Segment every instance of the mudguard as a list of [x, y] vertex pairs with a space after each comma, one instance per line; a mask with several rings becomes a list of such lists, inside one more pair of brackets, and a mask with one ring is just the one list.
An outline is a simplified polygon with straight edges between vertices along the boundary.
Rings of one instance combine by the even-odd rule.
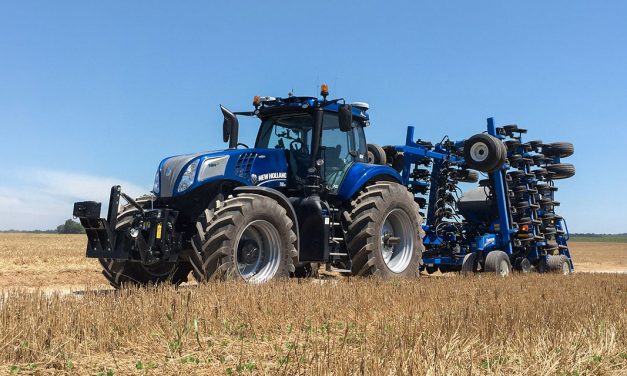
[[402, 179], [399, 173], [391, 167], [386, 165], [378, 165], [363, 163], [354, 163], [349, 169], [341, 184], [337, 195], [340, 200], [349, 200], [350, 198], [370, 181], [391, 181], [401, 183]]

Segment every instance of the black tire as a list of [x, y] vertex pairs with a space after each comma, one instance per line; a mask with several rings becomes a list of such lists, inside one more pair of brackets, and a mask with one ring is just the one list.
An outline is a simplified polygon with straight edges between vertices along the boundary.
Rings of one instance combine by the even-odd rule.
[[541, 257], [537, 262], [535, 266], [535, 271], [539, 273], [545, 273], [549, 271], [547, 261], [545, 257], [541, 256]]
[[[295, 266], [298, 260], [298, 254], [296, 249], [297, 239], [292, 220], [287, 216], [287, 212], [277, 201], [262, 195], [245, 193], [227, 199], [213, 211], [205, 232], [201, 250], [203, 261], [203, 270], [213, 271], [209, 277], [219, 279], [237, 279], [255, 283], [262, 283], [272, 279], [287, 278], [295, 272]], [[254, 261], [259, 265], [251, 265]]]
[[522, 273], [530, 273], [532, 270], [532, 265], [530, 261], [525, 257], [521, 257], [516, 260], [514, 269]]
[[210, 202], [207, 209], [197, 218], [196, 225], [196, 234], [191, 238], [192, 248], [189, 258], [194, 278], [199, 282], [204, 282], [214, 273], [217, 266], [217, 262], [205, 263], [203, 255], [202, 247], [206, 240], [209, 223], [213, 216], [215, 209], [221, 205], [224, 200], [224, 194], [218, 193]]
[[[414, 277], [419, 276], [419, 267], [423, 249], [422, 238], [422, 218], [418, 213], [420, 208], [415, 202], [412, 194], [403, 186], [397, 183], [387, 182], [379, 182], [364, 188], [351, 203], [351, 209], [343, 215], [347, 225], [346, 242], [348, 251], [352, 258], [352, 274], [359, 276], [377, 276], [385, 278]], [[389, 257], [387, 263], [384, 257]]]
[[478, 134], [473, 136], [464, 142], [463, 154], [466, 164], [472, 169], [490, 173], [500, 168], [506, 160], [507, 156], [507, 149], [503, 143], [498, 139], [490, 135], [484, 134]]
[[368, 163], [382, 165], [387, 164], [386, 153], [383, 148], [378, 145], [374, 144], [367, 144], [368, 158]]
[[479, 180], [479, 174], [477, 171], [471, 170], [459, 170], [454, 172], [453, 177], [453, 178], [459, 182], [464, 183], [477, 183]]
[[[102, 273], [112, 286], [117, 289], [127, 286], [140, 286], [155, 285], [163, 283], [169, 283], [177, 285], [187, 281], [191, 268], [191, 264], [184, 262], [173, 263], [167, 262], [161, 262], [151, 265], [145, 265], [140, 262], [123, 261], [110, 259], [98, 258], [103, 269]], [[129, 204], [124, 206], [120, 211], [118, 215], [118, 221], [116, 227], [116, 231], [124, 231], [133, 224], [133, 216], [137, 213], [138, 209]], [[150, 198], [140, 197], [135, 201], [142, 206], [146, 207], [151, 203]], [[131, 239], [127, 237], [121, 239], [124, 243], [124, 247], [131, 247]]]
[[[403, 152], [397, 152], [391, 162], [391, 167], [395, 169], [397, 172], [401, 173], [405, 165], [405, 157]], [[388, 158], [388, 162], [390, 161]]]
[[556, 164], [548, 165], [546, 168], [549, 173], [547, 178], [551, 180], [556, 180], [569, 178], [575, 175], [575, 169], [574, 165], [567, 163], [560, 163]]
[[381, 148], [384, 150], [386, 157], [387, 164], [388, 163], [392, 163], [393, 160], [397, 153], [398, 153], [394, 145], [385, 145]]
[[295, 266], [295, 272], [293, 273], [293, 277], [298, 278], [319, 278], [319, 263], [303, 262], [305, 263], [300, 263]]
[[574, 144], [567, 142], [556, 142], [550, 144], [544, 148], [543, 153], [548, 156], [557, 156], [561, 158], [565, 158], [574, 155]]
[[499, 250], [495, 250], [488, 253], [485, 260], [485, 271], [489, 273], [493, 273], [505, 277], [511, 274], [512, 266], [508, 255], [504, 252]]
[[434, 265], [435, 266], [427, 266], [426, 265], [425, 270], [429, 275], [434, 273], [438, 271], [438, 267]]
[[566, 255], [549, 255], [547, 261], [547, 268], [549, 272], [558, 273], [566, 275], [571, 274], [571, 263]]
[[477, 253], [476, 252], [472, 252], [465, 255], [461, 268], [461, 273], [467, 275], [473, 274], [477, 272], [479, 267], [479, 258]]

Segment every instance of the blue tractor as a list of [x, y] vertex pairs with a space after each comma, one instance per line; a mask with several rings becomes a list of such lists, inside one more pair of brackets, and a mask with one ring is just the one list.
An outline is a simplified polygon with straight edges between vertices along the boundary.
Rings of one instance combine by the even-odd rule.
[[[367, 143], [364, 130], [369, 125], [368, 104], [327, 99], [328, 87], [321, 85], [321, 98], [292, 96], [284, 98], [254, 97], [254, 111], [234, 113], [221, 106], [224, 119], [222, 132], [229, 149], [166, 158], [159, 164], [151, 194], [131, 199], [119, 186], [112, 186], [107, 218], [100, 218], [101, 203], [90, 201], [74, 203], [74, 215], [79, 218], [88, 238], [87, 257], [99, 259], [104, 275], [115, 288], [127, 284], [182, 283], [192, 274], [197, 281], [236, 279], [257, 283], [280, 278], [314, 276], [322, 264], [345, 275], [393, 278], [418, 276], [420, 272], [488, 272], [506, 275], [515, 269], [522, 271], [561, 271], [569, 274], [573, 268], [567, 244], [568, 233], [564, 219], [555, 213], [554, 180], [574, 176], [574, 166], [560, 161], [575, 151], [570, 143], [522, 142], [523, 130], [515, 126], [495, 127], [493, 120], [488, 118], [488, 131], [458, 142], [446, 139], [436, 144], [414, 139], [414, 127], [408, 127], [405, 145], [381, 146]], [[261, 121], [254, 147], [238, 142], [238, 116], [256, 117]], [[461, 192], [460, 183], [479, 183], [476, 188]]]
[[[364, 128], [369, 125], [368, 104], [362, 103], [346, 104], [343, 99], [327, 100], [328, 88], [321, 85], [321, 98], [292, 96], [286, 98], [254, 97], [254, 111], [234, 113], [223, 107], [223, 140], [229, 144], [229, 149], [166, 158], [159, 164], [151, 194], [135, 199], [125, 194], [119, 186], [112, 187], [107, 218], [100, 218], [100, 203], [87, 201], [74, 204], [74, 215], [80, 219], [88, 238], [87, 257], [99, 258], [105, 276], [114, 287], [130, 284], [152, 284], [168, 281], [177, 284], [185, 281], [190, 273], [199, 281], [233, 278], [257, 283], [283, 277], [306, 277], [316, 273], [320, 264], [328, 264], [343, 273], [364, 276], [376, 275], [389, 278], [418, 276], [422, 251], [422, 218], [413, 194], [405, 187], [399, 170], [386, 164], [383, 148], [366, 143]], [[254, 147], [238, 142], [238, 116], [254, 116], [261, 121]]]

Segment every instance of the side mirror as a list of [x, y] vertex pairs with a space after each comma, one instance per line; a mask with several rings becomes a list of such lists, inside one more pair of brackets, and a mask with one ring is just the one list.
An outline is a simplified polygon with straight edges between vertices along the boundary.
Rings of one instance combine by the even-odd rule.
[[222, 112], [224, 117], [223, 126], [223, 142], [229, 142], [229, 148], [236, 148], [238, 141], [238, 130], [239, 126], [237, 116], [230, 111], [221, 105], [220, 104], [220, 108]]
[[352, 106], [349, 104], [340, 104], [338, 108], [339, 129], [343, 132], [349, 132], [352, 128]]

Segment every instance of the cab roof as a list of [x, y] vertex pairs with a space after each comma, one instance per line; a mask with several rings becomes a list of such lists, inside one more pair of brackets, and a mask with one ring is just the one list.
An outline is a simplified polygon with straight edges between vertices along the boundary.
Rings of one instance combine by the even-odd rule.
[[[338, 113], [338, 103], [332, 100], [328, 101], [312, 97], [291, 96], [286, 98], [265, 97], [261, 97], [259, 101], [259, 106], [255, 112], [260, 117], [266, 117], [278, 114], [293, 112], [301, 112], [314, 107], [319, 102], [324, 108], [325, 111], [334, 112]], [[367, 111], [363, 108], [359, 108], [353, 105], [352, 110], [353, 116], [359, 120], [366, 121], [370, 120]], [[332, 102], [325, 106], [324, 102]]]

